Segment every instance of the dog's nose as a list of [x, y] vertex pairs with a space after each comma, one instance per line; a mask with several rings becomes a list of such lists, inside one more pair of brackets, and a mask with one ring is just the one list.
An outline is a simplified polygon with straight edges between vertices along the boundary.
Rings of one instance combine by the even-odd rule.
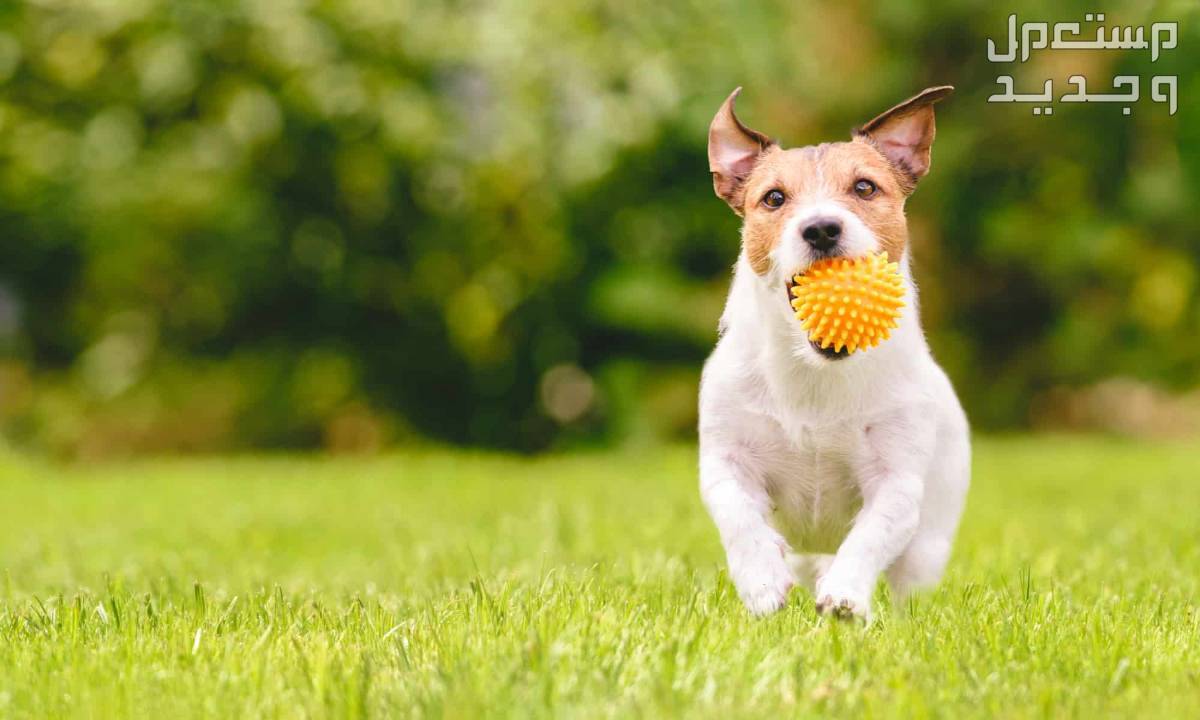
[[823, 251], [831, 249], [838, 243], [842, 230], [842, 223], [834, 218], [824, 217], [815, 219], [802, 230], [801, 234], [804, 240], [815, 249]]

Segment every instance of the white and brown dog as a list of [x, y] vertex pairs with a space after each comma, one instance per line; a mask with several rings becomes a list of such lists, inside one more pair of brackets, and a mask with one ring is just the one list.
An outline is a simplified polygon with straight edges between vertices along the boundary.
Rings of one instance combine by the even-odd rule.
[[[700, 488], [727, 554], [730, 576], [747, 608], [756, 615], [780, 610], [797, 581], [811, 586], [820, 612], [869, 618], [871, 598], [880, 574], [886, 572], [896, 598], [939, 580], [947, 561], [969, 484], [970, 456], [968, 424], [950, 382], [932, 357], [920, 327], [910, 267], [904, 206], [918, 179], [928, 172], [935, 129], [933, 105], [953, 90], [936, 86], [889, 110], [854, 131], [853, 140], [785, 150], [764, 135], [744, 126], [734, 114], [735, 89], [719, 110], [710, 127], [708, 153], [716, 192], [743, 220], [742, 243], [715, 350], [705, 365], [700, 392]], [[899, 263], [907, 288], [906, 305], [893, 336], [875, 348], [851, 354], [821, 348], [810, 342], [790, 306], [789, 282], [817, 259], [833, 256], [855, 257], [881, 250]]]

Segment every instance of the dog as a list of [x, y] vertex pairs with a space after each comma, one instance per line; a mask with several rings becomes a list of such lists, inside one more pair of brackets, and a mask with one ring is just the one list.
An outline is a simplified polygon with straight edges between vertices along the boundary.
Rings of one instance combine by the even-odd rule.
[[[929, 88], [853, 130], [851, 140], [790, 149], [743, 125], [733, 110], [740, 87], [723, 102], [708, 131], [708, 154], [715, 192], [742, 218], [741, 247], [714, 349], [702, 371], [699, 404], [699, 476], [702, 499], [720, 535], [732, 581], [749, 612], [762, 616], [784, 608], [793, 585], [808, 585], [820, 613], [870, 621], [872, 595], [884, 572], [896, 599], [938, 583], [949, 557], [970, 481], [969, 424], [948, 378], [933, 359], [919, 324], [916, 289], [911, 276], [905, 201], [929, 169], [935, 130], [934, 105], [953, 91], [949, 85]], [[853, 257], [883, 251], [899, 268], [906, 287], [905, 306], [890, 338], [873, 348], [853, 353], [812, 343], [789, 302], [792, 279], [822, 257]]]

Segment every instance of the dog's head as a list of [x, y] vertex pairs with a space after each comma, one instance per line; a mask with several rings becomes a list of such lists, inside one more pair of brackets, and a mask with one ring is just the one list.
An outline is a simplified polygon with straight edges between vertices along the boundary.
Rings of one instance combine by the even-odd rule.
[[[852, 140], [785, 150], [767, 136], [743, 125], [733, 111], [740, 87], [729, 96], [718, 111], [710, 127], [708, 147], [709, 161], [716, 193], [743, 219], [742, 253], [759, 282], [772, 289], [787, 289], [793, 276], [803, 272], [813, 261], [830, 256], [855, 257], [884, 250], [893, 262], [902, 260], [909, 239], [903, 204], [930, 167], [930, 150], [935, 135], [934, 104], [952, 92], [952, 86], [932, 87], [886, 111], [853, 131]], [[791, 313], [787, 294], [779, 292], [780, 310]], [[838, 354], [822, 351], [829, 358]]]

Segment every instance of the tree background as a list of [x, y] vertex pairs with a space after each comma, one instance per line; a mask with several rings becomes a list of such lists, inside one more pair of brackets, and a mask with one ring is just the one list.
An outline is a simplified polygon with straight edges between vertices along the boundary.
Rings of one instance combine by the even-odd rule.
[[[959, 91], [940, 106], [933, 170], [909, 202], [912, 248], [929, 339], [979, 429], [1086, 428], [1133, 434], [1198, 432], [1200, 222], [1193, 199], [1200, 182], [1200, 41], [1195, 2], [1061, 3], [906, 0], [884, 3], [573, 0], [37, 0], [0, 7], [0, 432], [9, 444], [65, 456], [293, 447], [367, 450], [393, 443], [436, 441], [531, 451], [587, 443], [643, 443], [694, 436], [696, 388], [737, 252], [737, 220], [712, 193], [705, 152], [706, 125], [730, 89], [743, 84], [742, 119], [791, 146], [846, 137], [850, 128], [928, 85], [954, 83]], [[1038, 52], [1026, 63], [991, 65], [985, 40], [1007, 38], [1006, 20], [1078, 21], [1099, 10], [1111, 26], [1179, 22], [1179, 45], [1152, 64], [1147, 52]], [[1178, 114], [1143, 99], [1127, 117], [1114, 105], [1057, 105], [1053, 117], [1033, 117], [1028, 105], [987, 104], [998, 74], [1014, 74], [1020, 92], [1077, 72], [1102, 89], [1116, 74], [1179, 75]]]

